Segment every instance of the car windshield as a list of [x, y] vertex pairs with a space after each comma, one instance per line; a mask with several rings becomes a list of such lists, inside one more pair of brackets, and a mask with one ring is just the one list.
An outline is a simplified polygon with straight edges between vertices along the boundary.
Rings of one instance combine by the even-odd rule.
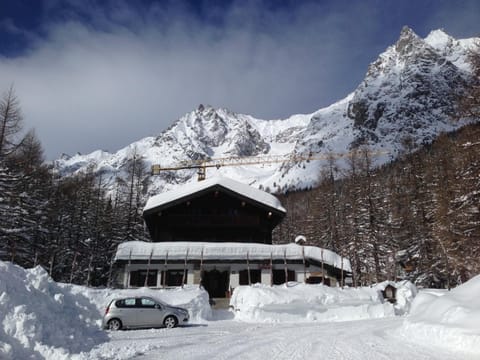
[[154, 301], [155, 301], [155, 303], [160, 305], [163, 306], [167, 306], [169, 305], [164, 302], [154, 298], [151, 299]]

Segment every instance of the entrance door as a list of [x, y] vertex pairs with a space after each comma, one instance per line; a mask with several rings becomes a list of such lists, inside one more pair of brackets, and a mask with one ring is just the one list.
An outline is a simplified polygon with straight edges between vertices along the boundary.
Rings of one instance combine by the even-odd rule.
[[202, 275], [202, 284], [209, 294], [210, 298], [225, 298], [228, 290], [229, 280], [229, 271], [220, 271], [215, 269], [208, 271], [204, 271]]

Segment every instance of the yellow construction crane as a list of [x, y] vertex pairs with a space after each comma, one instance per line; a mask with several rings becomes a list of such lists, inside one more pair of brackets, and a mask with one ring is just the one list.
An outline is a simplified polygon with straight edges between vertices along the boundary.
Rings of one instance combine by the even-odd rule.
[[[158, 175], [164, 171], [173, 171], [185, 169], [197, 169], [198, 181], [206, 180], [206, 168], [218, 168], [226, 166], [234, 166], [253, 165], [274, 163], [293, 162], [334, 159], [351, 157], [356, 154], [358, 155], [366, 152], [362, 149], [343, 153], [311, 154], [313, 153], [303, 154], [290, 154], [272, 155], [241, 157], [226, 157], [183, 161], [171, 166], [162, 166], [158, 164], [152, 165], [151, 169], [152, 175]], [[382, 151], [372, 151], [368, 150], [368, 155], [378, 155], [385, 154], [388, 152]]]

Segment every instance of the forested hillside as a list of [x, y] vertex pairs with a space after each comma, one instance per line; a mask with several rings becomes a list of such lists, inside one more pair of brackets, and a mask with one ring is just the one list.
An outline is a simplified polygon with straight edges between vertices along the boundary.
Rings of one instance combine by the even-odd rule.
[[480, 271], [480, 172], [480, 124], [468, 126], [455, 133], [443, 134], [432, 144], [412, 154], [405, 154], [401, 159], [377, 169], [372, 169], [368, 149], [360, 150], [349, 158], [349, 167], [342, 180], [332, 180], [338, 176], [334, 160], [324, 171], [322, 184], [313, 190], [280, 195], [282, 203], [287, 209], [287, 217], [275, 233], [275, 240], [281, 242], [292, 241], [299, 234], [306, 235], [308, 243], [335, 250], [350, 259], [353, 269], [353, 280], [355, 284], [367, 284], [399, 276], [408, 278], [421, 285], [445, 287], [464, 282]]
[[128, 181], [118, 180], [114, 197], [106, 194], [102, 175], [89, 172], [70, 177], [60, 177], [44, 160], [41, 144], [32, 130], [24, 136], [20, 136], [23, 124], [23, 120], [19, 102], [11, 88], [0, 101], [0, 161], [0, 259], [14, 262], [28, 268], [41, 264], [55, 280], [83, 284], [95, 285], [106, 284], [109, 278], [111, 258], [119, 242], [135, 239], [144, 239], [144, 231], [141, 213], [145, 199], [142, 193], [143, 182], [147, 173], [142, 162], [133, 156], [128, 165]]
[[478, 121], [455, 132], [441, 134], [435, 141], [414, 152], [408, 137], [403, 140], [404, 154], [393, 162], [376, 169], [372, 168], [372, 160], [368, 147], [361, 147], [350, 156], [347, 167], [340, 175], [333, 158], [323, 170], [322, 181], [319, 187], [309, 191], [287, 194], [280, 197], [287, 210], [287, 217], [275, 234], [276, 241], [292, 241], [297, 234], [305, 234], [310, 243], [333, 249], [350, 259], [353, 270], [353, 282], [356, 286], [399, 276], [409, 279], [422, 286], [449, 287], [463, 282], [480, 272], [480, 156], [480, 52], [473, 51], [467, 56], [475, 79], [468, 86], [466, 92], [457, 96], [452, 118], [469, 118]]
[[[349, 161], [350, 168], [342, 180], [332, 180], [338, 176], [334, 160], [323, 172], [324, 181], [316, 189], [279, 195], [283, 204], [287, 209], [287, 217], [274, 233], [274, 242], [291, 242], [299, 234], [306, 235], [308, 243], [334, 250], [349, 258], [354, 269], [353, 280], [355, 285], [367, 284], [396, 276], [408, 278], [421, 285], [442, 287], [463, 282], [480, 272], [480, 145], [480, 124], [468, 126], [455, 133], [444, 134], [431, 145], [379, 169], [371, 169], [371, 159], [367, 149], [352, 155]], [[3, 157], [0, 175], [1, 258], [28, 267], [40, 264], [48, 270], [56, 280], [93, 285], [107, 284], [111, 259], [117, 245], [122, 241], [146, 238], [141, 213], [144, 203], [142, 179], [146, 175], [141, 163], [132, 158], [130, 182], [118, 182], [118, 191], [115, 197], [107, 196], [102, 186], [102, 178], [91, 173], [65, 178], [58, 178], [42, 160], [41, 146], [31, 132], [13, 153]]]

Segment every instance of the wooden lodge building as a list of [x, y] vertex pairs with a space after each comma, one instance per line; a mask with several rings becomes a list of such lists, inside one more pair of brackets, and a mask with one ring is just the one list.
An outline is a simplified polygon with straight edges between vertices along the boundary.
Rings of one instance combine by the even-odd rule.
[[293, 244], [272, 245], [272, 231], [284, 218], [286, 211], [276, 197], [263, 191], [227, 178], [212, 178], [197, 183], [180, 186], [176, 189], [150, 198], [142, 213], [153, 242], [132, 241], [119, 244], [115, 258], [115, 285], [124, 288], [133, 288], [146, 286], [156, 288], [194, 284], [202, 284], [212, 298], [228, 297], [235, 286], [259, 283], [271, 285], [294, 281], [316, 283], [322, 282], [328, 285], [335, 285], [340, 278], [351, 271], [349, 261], [330, 251], [316, 247]]

